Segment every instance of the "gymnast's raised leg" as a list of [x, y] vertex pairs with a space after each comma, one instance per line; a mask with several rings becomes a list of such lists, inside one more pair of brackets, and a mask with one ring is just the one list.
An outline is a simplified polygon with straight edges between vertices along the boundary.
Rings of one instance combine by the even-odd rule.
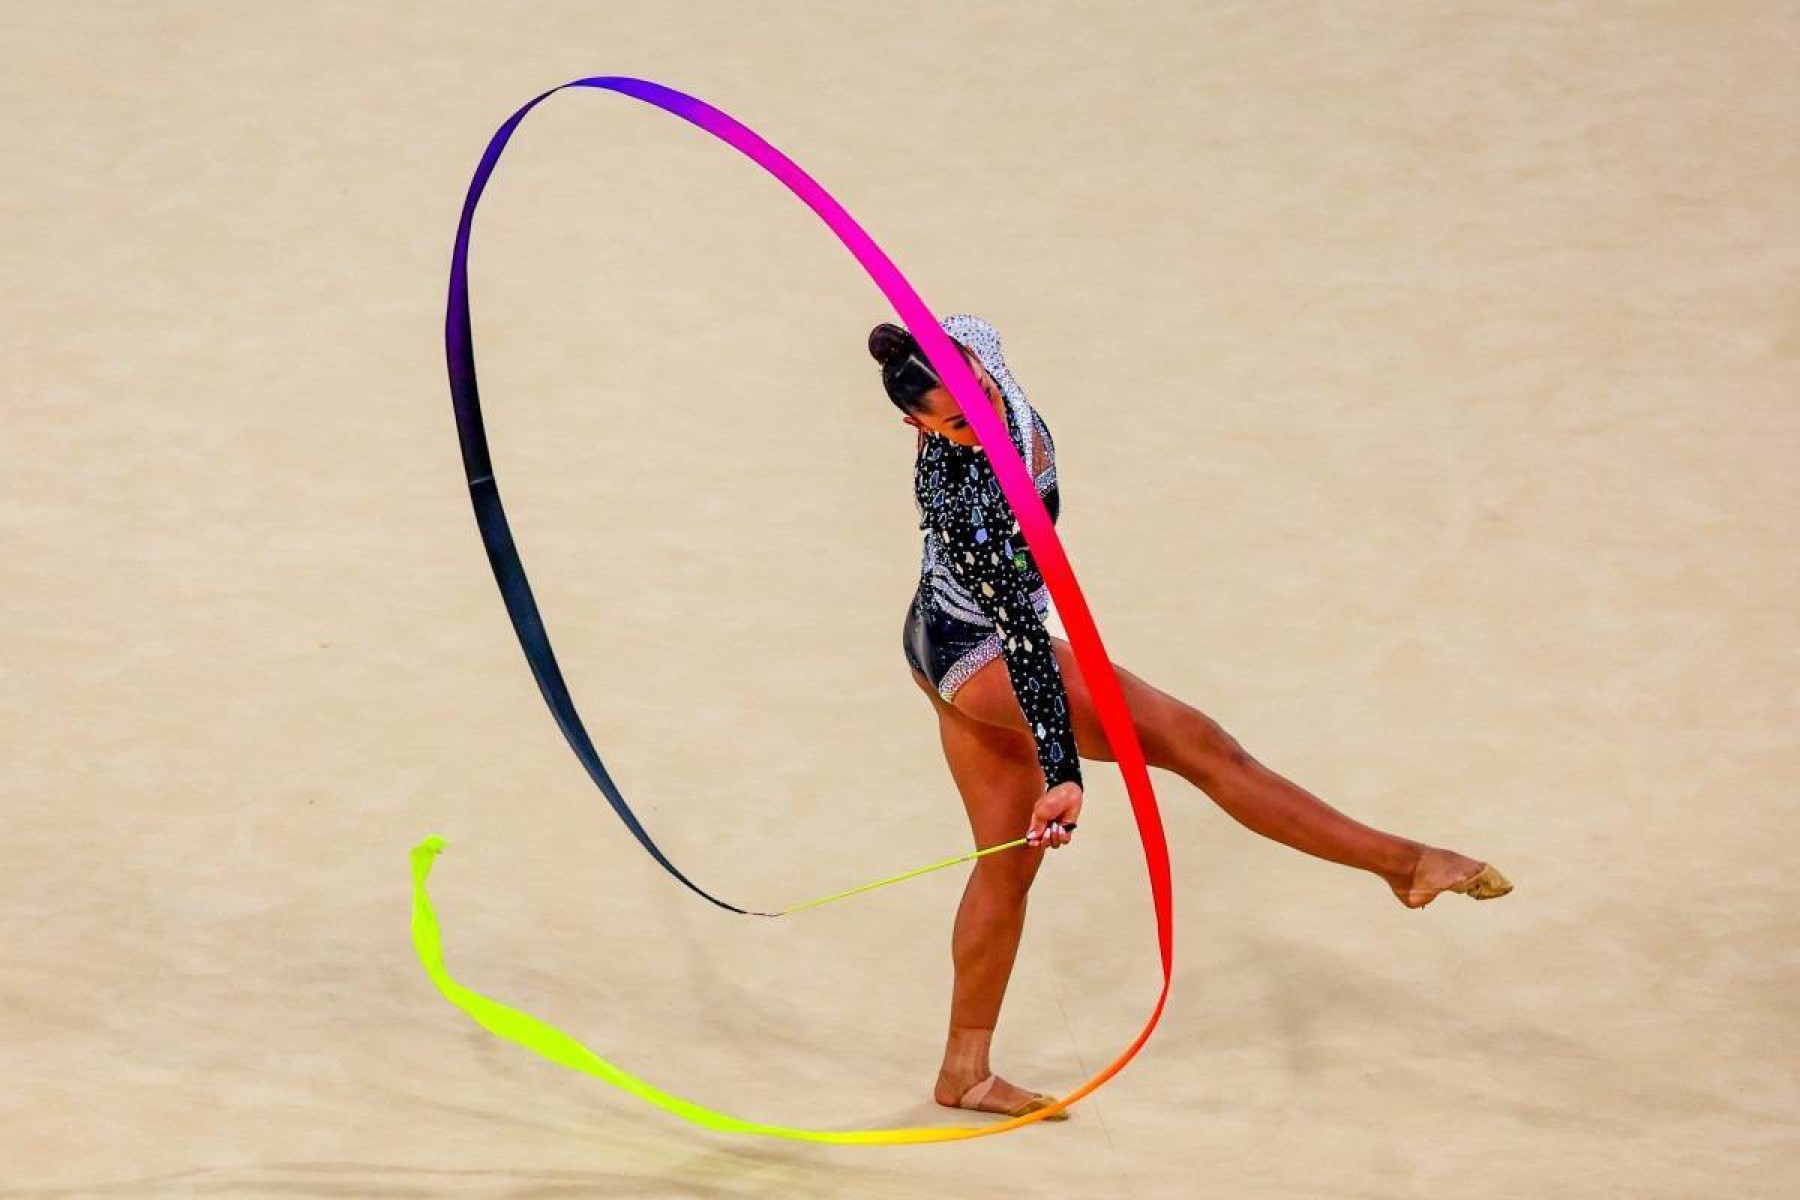
[[[1248, 829], [1312, 855], [1368, 871], [1382, 878], [1402, 903], [1420, 909], [1445, 890], [1479, 884], [1478, 899], [1500, 894], [1511, 887], [1476, 859], [1384, 832], [1357, 822], [1256, 760], [1212, 718], [1114, 664], [1147, 764], [1181, 774]], [[1025, 722], [1003, 662], [997, 659], [977, 671], [956, 692], [952, 702], [959, 713], [984, 724], [1026, 733]], [[1075, 739], [1081, 758], [1115, 760], [1068, 641], [1051, 637], [1068, 698]]]

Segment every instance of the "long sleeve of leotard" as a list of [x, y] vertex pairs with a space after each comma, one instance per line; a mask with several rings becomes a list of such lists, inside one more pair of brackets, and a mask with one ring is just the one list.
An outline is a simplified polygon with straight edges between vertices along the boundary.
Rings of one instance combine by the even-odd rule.
[[946, 501], [931, 514], [942, 561], [995, 625], [1013, 690], [1036, 742], [1037, 754], [1047, 789], [1065, 781], [1083, 782], [1065, 688], [1049, 634], [1031, 599], [1044, 582], [990, 465], [982, 457], [967, 464], [967, 478], [945, 490]]

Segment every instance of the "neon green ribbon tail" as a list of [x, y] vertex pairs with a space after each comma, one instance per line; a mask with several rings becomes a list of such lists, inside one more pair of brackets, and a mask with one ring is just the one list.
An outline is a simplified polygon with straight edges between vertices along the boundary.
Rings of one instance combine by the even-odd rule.
[[[411, 850], [413, 882], [412, 936], [417, 956], [443, 996], [496, 1036], [516, 1043], [560, 1065], [599, 1078], [696, 1125], [719, 1132], [752, 1134], [802, 1141], [850, 1144], [912, 1144], [966, 1139], [1004, 1132], [1043, 1119], [1067, 1106], [1064, 1100], [1029, 1114], [984, 1125], [861, 1130], [825, 1130], [790, 1127], [745, 1120], [703, 1106], [661, 1090], [599, 1057], [570, 1035], [533, 1016], [484, 996], [451, 979], [444, 964], [440, 928], [425, 885], [435, 859], [446, 845], [443, 838], [432, 835]], [[993, 847], [976, 854], [993, 852], [1007, 847]], [[920, 871], [951, 865], [947, 861]]]

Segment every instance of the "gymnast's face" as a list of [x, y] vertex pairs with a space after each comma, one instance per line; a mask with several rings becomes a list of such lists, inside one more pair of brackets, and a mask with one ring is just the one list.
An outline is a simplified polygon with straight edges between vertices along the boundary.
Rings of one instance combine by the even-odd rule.
[[[919, 412], [905, 415], [903, 421], [928, 433], [936, 434], [958, 444], [968, 446], [980, 444], [978, 437], [947, 388], [940, 386], [924, 394], [927, 407]], [[976, 355], [963, 347], [965, 360], [975, 374], [995, 413], [1004, 420], [1004, 399], [999, 387]]]

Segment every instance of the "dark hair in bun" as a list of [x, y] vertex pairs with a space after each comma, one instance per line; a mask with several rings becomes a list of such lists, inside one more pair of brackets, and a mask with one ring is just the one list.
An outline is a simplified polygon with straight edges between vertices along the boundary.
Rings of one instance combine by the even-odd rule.
[[943, 384], [912, 333], [903, 326], [883, 322], [872, 329], [868, 339], [869, 352], [882, 366], [882, 382], [889, 399], [902, 411], [911, 414], [924, 410], [924, 395]]
[[907, 348], [917, 346], [911, 332], [902, 327], [891, 323], [883, 323], [875, 326], [869, 334], [868, 345], [870, 355], [885, 366], [896, 355], [904, 353]]

